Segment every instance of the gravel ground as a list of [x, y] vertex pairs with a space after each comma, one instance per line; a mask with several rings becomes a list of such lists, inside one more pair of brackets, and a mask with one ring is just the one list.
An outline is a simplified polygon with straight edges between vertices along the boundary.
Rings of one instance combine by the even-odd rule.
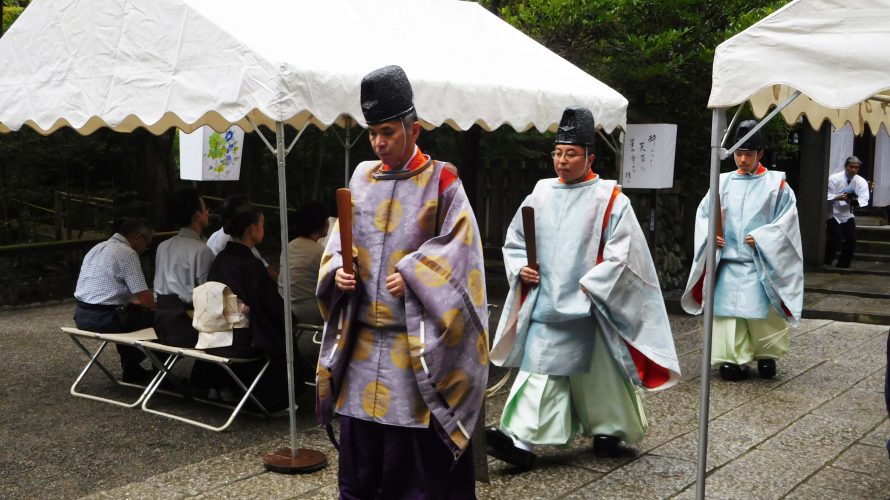
[[[248, 415], [239, 416], [228, 430], [220, 433], [208, 431], [134, 409], [129, 409], [71, 396], [68, 389], [87, 361], [86, 357], [58, 327], [73, 326], [73, 304], [63, 304], [23, 309], [0, 311], [0, 350], [7, 353], [7, 361], [0, 366], [0, 485], [0, 498], [73, 498], [122, 485], [235, 450], [288, 436], [288, 418], [265, 419]], [[223, 412], [218, 408], [170, 398], [170, 403], [184, 413], [223, 422]], [[116, 388], [97, 370], [83, 390], [107, 394], [136, 395], [132, 390]], [[304, 429], [314, 424], [312, 391], [307, 391], [299, 400], [298, 426]], [[113, 349], [107, 349], [102, 358], [114, 372], [119, 372], [118, 355]], [[186, 372], [189, 367], [184, 361], [179, 371]], [[86, 346], [95, 349], [98, 342]]]

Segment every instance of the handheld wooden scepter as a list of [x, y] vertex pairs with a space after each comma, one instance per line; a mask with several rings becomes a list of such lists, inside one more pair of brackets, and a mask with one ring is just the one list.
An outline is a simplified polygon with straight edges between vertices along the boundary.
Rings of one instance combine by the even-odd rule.
[[342, 268], [345, 273], [350, 275], [354, 274], [353, 266], [352, 245], [352, 209], [351, 194], [348, 188], [341, 188], [336, 190], [336, 195], [338, 211], [338, 221], [339, 225], [342, 261]]
[[723, 238], [724, 234], [723, 227], [723, 216], [722, 205], [721, 201], [719, 194], [717, 197], [717, 211], [716, 218], [717, 216], [716, 225], [716, 236], [722, 238]]
[[534, 213], [534, 207], [526, 206], [521, 208], [523, 227], [526, 246], [526, 251], [528, 263], [528, 267], [536, 271], [538, 270], [538, 264], [536, 252], [535, 220]]

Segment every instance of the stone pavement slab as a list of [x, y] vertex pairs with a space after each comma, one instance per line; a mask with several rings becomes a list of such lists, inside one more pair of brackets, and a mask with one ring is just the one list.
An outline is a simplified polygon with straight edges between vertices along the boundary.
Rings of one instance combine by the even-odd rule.
[[[262, 469], [262, 454], [287, 445], [287, 421], [240, 417], [229, 433], [211, 433], [140, 412], [69, 397], [66, 390], [83, 361], [67, 339], [50, 330], [70, 321], [70, 305], [0, 315], [0, 349], [10, 353], [0, 375], [7, 383], [0, 393], [0, 497], [77, 497], [86, 494], [91, 498], [337, 498], [337, 454], [323, 431], [313, 424], [310, 397], [299, 414], [300, 445], [326, 451], [330, 467], [308, 476], [275, 475]], [[707, 493], [709, 498], [887, 498], [890, 466], [885, 447], [890, 428], [883, 403], [887, 327], [805, 318], [792, 333], [791, 353], [780, 362], [778, 376], [772, 380], [752, 379], [729, 384], [712, 373]], [[594, 457], [589, 439], [579, 438], [566, 447], [539, 447], [539, 466], [531, 472], [520, 472], [498, 460], [489, 459], [491, 483], [477, 485], [479, 498], [693, 498], [697, 454], [701, 317], [671, 316], [685, 377], [674, 389], [648, 395], [650, 434], [634, 445], [636, 456], [610, 460]], [[497, 423], [509, 389], [509, 383], [487, 401], [487, 424]], [[63, 433], [59, 428], [57, 415], [73, 415]], [[493, 370], [493, 380], [506, 371]]]

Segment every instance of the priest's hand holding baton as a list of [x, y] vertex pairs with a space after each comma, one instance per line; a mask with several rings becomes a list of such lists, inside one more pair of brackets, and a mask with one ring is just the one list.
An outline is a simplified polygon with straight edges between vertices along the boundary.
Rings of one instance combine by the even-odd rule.
[[531, 286], [538, 285], [540, 281], [540, 276], [538, 270], [538, 264], [536, 254], [536, 246], [534, 216], [534, 207], [526, 206], [521, 209], [528, 264], [520, 269], [519, 277], [523, 284]]

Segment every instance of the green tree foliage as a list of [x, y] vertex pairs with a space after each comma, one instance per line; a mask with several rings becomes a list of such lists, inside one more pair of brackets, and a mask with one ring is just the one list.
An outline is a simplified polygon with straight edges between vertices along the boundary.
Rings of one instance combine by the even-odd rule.
[[[691, 215], [707, 186], [711, 114], [707, 107], [714, 53], [717, 45], [786, 4], [786, 0], [672, 0], [481, 0], [483, 4], [512, 25], [619, 92], [628, 98], [628, 123], [677, 123], [678, 132], [673, 195], [661, 196], [658, 223], [660, 228], [655, 255], [663, 286], [671, 288], [683, 285], [686, 270], [678, 257], [688, 253], [692, 228]], [[776, 120], [765, 132], [771, 149], [784, 150], [789, 128]], [[631, 194], [639, 216], [648, 219], [648, 197]], [[757, 66], [738, 70], [757, 71]]]

